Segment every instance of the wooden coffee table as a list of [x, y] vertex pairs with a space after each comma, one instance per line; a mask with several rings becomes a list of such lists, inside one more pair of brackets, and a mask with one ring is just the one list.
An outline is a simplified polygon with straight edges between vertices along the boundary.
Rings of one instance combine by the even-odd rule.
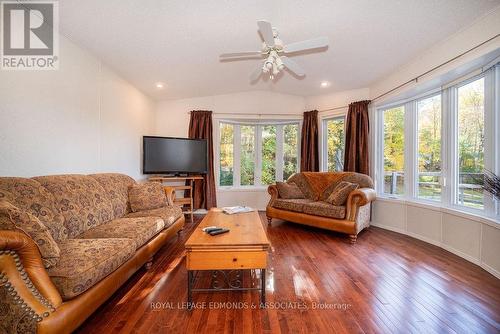
[[[237, 291], [260, 290], [261, 303], [265, 303], [265, 281], [268, 251], [270, 244], [262, 225], [259, 215], [256, 211], [231, 215], [223, 213], [221, 209], [214, 208], [210, 210], [185, 244], [188, 275], [188, 305], [192, 305], [192, 292], [222, 291]], [[242, 284], [242, 276], [243, 270], [260, 270], [260, 287], [251, 286], [246, 288]], [[194, 288], [197, 275], [204, 271], [211, 271], [212, 277], [212, 286], [205, 288]], [[230, 229], [229, 233], [211, 236], [201, 230], [208, 226], [216, 226]]]

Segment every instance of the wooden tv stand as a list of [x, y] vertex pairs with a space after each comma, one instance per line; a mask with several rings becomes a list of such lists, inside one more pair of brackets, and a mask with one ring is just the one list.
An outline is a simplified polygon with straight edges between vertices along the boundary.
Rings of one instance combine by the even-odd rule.
[[[183, 214], [190, 214], [191, 222], [193, 222], [193, 214], [194, 210], [193, 205], [193, 188], [195, 180], [203, 180], [203, 177], [200, 175], [192, 175], [188, 176], [153, 176], [148, 178], [148, 181], [155, 182], [159, 182], [173, 188], [177, 191], [178, 190], [189, 190], [189, 197], [174, 197], [174, 204], [180, 205], [183, 210]], [[188, 185], [170, 185], [165, 183], [177, 183], [183, 181], [189, 181]], [[185, 206], [188, 206], [188, 210], [184, 210]]]

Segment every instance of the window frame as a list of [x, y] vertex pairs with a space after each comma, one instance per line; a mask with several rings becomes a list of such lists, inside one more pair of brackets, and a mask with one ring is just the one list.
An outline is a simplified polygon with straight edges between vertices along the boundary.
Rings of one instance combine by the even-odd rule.
[[[282, 181], [284, 166], [284, 126], [292, 124], [297, 126], [297, 172], [300, 168], [300, 146], [301, 138], [302, 120], [298, 119], [268, 119], [264, 120], [220, 118], [214, 120], [214, 138], [216, 141], [214, 147], [215, 154], [214, 161], [216, 186], [217, 190], [226, 191], [231, 190], [250, 191], [267, 189], [268, 185], [261, 183], [262, 169], [262, 130], [264, 126], [271, 125], [276, 126], [276, 176], [276, 181]], [[221, 123], [231, 124], [234, 126], [233, 135], [233, 185], [229, 186], [220, 186], [220, 129]], [[254, 185], [241, 185], [241, 126], [255, 126], [254, 137], [254, 145], [255, 149], [254, 162]]]
[[[500, 94], [496, 93], [500, 86], [500, 65], [498, 64], [477, 74], [466, 76], [454, 81], [450, 85], [427, 91], [404, 100], [373, 107], [373, 120], [375, 124], [374, 147], [374, 155], [375, 188], [379, 196], [383, 198], [390, 198], [426, 204], [463, 212], [487, 218], [500, 219], [500, 204], [485, 193], [484, 200], [484, 209], [473, 208], [457, 204], [458, 176], [458, 88], [484, 77], [485, 82], [484, 97], [485, 147], [484, 168], [500, 174]], [[418, 110], [417, 105], [419, 101], [435, 96], [441, 94], [441, 200], [437, 201], [418, 197]], [[383, 111], [405, 105], [405, 183], [406, 195], [384, 194], [384, 134]]]

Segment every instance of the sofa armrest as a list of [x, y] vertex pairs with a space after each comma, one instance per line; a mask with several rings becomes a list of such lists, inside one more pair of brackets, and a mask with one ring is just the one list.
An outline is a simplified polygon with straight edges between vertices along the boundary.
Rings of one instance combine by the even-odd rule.
[[7, 324], [14, 324], [18, 322], [20, 316], [28, 316], [33, 325], [47, 317], [53, 312], [63, 303], [60, 295], [47, 273], [42, 262], [41, 256], [37, 247], [33, 240], [22, 232], [6, 230], [0, 230], [0, 290], [5, 289], [0, 292], [11, 306], [8, 314], [0, 314], [0, 322]]
[[376, 193], [374, 189], [368, 188], [361, 188], [353, 191], [349, 194], [347, 201], [346, 215], [346, 219], [353, 221], [355, 221], [358, 208], [372, 202], [376, 199]]
[[276, 185], [269, 185], [268, 188], [268, 192], [271, 196], [271, 198], [267, 206], [270, 207], [272, 206], [274, 202], [278, 197], [279, 195], [278, 190]]
[[165, 185], [164, 189], [167, 199], [169, 205], [173, 206], [174, 205], [175, 193], [175, 189], [174, 187], [166, 186]]

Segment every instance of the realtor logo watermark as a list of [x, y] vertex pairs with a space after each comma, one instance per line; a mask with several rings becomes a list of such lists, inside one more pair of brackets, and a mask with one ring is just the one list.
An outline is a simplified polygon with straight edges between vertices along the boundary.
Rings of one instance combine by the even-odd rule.
[[44, 0], [46, 1], [1, 1], [1, 33], [0, 31], [1, 39], [0, 70], [58, 70], [59, 60], [58, 8], [58, 1]]

